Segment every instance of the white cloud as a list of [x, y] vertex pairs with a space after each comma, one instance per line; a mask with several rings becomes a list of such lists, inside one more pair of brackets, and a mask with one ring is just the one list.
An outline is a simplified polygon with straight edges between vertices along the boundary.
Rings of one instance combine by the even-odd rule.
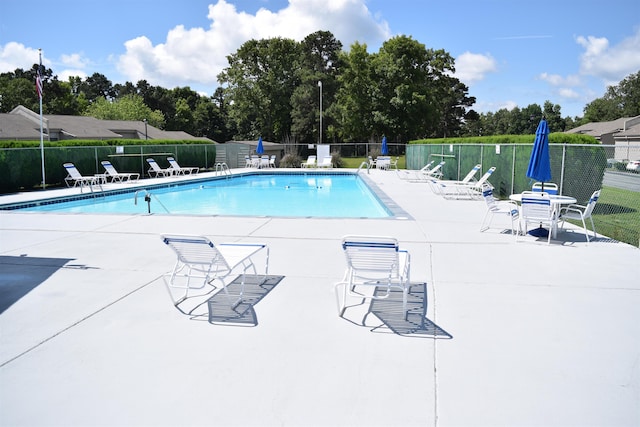
[[580, 93], [570, 88], [559, 88], [558, 93], [562, 98], [569, 99], [580, 99], [581, 97]]
[[571, 75], [564, 77], [560, 75], [556, 74], [550, 74], [546, 73], [541, 73], [538, 77], [539, 79], [548, 83], [554, 86], [569, 86], [574, 87], [582, 84], [582, 79], [577, 75]]
[[580, 59], [581, 61], [580, 70], [582, 74], [597, 77], [603, 80], [606, 85], [616, 84], [621, 80], [630, 74], [636, 72], [640, 67], [640, 27], [633, 35], [623, 40], [617, 45], [610, 46], [608, 39], [590, 36], [586, 37], [580, 36], [576, 38], [576, 42], [584, 48], [585, 50]]
[[84, 69], [90, 62], [84, 59], [82, 54], [75, 53], [70, 55], [65, 54], [61, 55], [61, 61], [64, 66], [71, 67], [79, 68]]
[[[39, 53], [38, 49], [25, 47], [23, 44], [15, 42], [10, 42], [3, 46], [0, 44], [0, 70], [4, 70], [12, 72], [18, 68], [25, 70], [31, 69], [33, 65], [38, 63], [39, 59]], [[48, 61], [45, 60], [43, 55], [43, 63], [46, 67]]]
[[465, 52], [456, 58], [455, 63], [455, 67], [456, 71], [454, 75], [461, 81], [470, 86], [475, 83], [484, 79], [487, 73], [495, 72], [497, 68], [495, 59], [490, 55], [477, 54], [469, 52]]
[[345, 50], [356, 40], [365, 43], [384, 41], [391, 34], [387, 23], [374, 18], [366, 7], [364, 0], [289, 0], [288, 6], [275, 12], [262, 8], [253, 15], [238, 10], [225, 0], [219, 0], [214, 4], [210, 5], [207, 16], [211, 23], [209, 28], [188, 28], [177, 26], [168, 32], [165, 42], [154, 46], [147, 37], [140, 37], [125, 42], [126, 53], [119, 57], [117, 67], [120, 73], [134, 83], [143, 79], [154, 85], [168, 87], [198, 85], [217, 86], [216, 76], [228, 65], [226, 57], [234, 52], [245, 42], [251, 39], [282, 37], [299, 40], [316, 31], [323, 30], [331, 31], [337, 39], [344, 43]]

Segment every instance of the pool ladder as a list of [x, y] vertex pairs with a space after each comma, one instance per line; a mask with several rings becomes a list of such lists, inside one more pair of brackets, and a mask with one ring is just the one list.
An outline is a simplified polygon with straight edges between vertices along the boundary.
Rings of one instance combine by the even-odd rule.
[[363, 161], [360, 165], [357, 172], [360, 173], [360, 170], [364, 167], [366, 167], [368, 175], [370, 172], [370, 165], [368, 161]]
[[170, 213], [170, 212], [166, 207], [158, 198], [158, 197], [153, 194], [144, 188], [143, 190], [139, 190], [135, 191], [134, 196], [134, 204], [137, 205], [137, 201], [138, 195], [139, 193], [143, 193], [145, 194], [144, 199], [145, 202], [147, 202], [148, 209], [148, 213], [151, 214], [151, 203], [152, 197], [159, 203], [166, 212], [166, 213]]
[[215, 164], [215, 174], [217, 175], [219, 170], [221, 174], [222, 175], [231, 175], [231, 173], [228, 166], [225, 162], [220, 162]]

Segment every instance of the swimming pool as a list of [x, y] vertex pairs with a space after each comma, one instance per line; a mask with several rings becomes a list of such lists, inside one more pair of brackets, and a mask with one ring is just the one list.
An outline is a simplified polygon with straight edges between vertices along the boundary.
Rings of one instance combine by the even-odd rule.
[[404, 217], [404, 213], [369, 180], [355, 173], [317, 172], [298, 173], [289, 172], [285, 173], [248, 173], [221, 178], [196, 179], [188, 182], [141, 186], [136, 189], [114, 190], [80, 195], [62, 199], [50, 199], [10, 206], [0, 206], [0, 209], [8, 209], [33, 212], [132, 214], [218, 215], [243, 216], [361, 218], [381, 218]]

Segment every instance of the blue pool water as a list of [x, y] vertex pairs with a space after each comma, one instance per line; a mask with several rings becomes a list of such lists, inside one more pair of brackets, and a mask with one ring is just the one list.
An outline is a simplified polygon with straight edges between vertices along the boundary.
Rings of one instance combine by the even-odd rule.
[[79, 200], [40, 204], [36, 206], [22, 207], [22, 211], [46, 211], [76, 213], [107, 213], [130, 214], [148, 213], [148, 208], [154, 214], [256, 216], [301, 217], [385, 218], [393, 215], [357, 174], [335, 174], [307, 173], [302, 174], [255, 174], [222, 179], [200, 180], [190, 184], [150, 187], [136, 191], [123, 192], [105, 196], [93, 194]]

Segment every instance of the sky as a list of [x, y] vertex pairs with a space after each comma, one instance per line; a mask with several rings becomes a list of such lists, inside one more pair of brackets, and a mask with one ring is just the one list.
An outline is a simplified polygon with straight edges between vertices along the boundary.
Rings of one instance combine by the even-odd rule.
[[1, 0], [0, 5], [0, 73], [31, 68], [38, 60], [41, 48], [43, 64], [63, 81], [72, 76], [88, 77], [95, 73], [104, 74], [113, 84], [146, 80], [149, 84], [169, 89], [187, 86], [204, 95], [212, 95], [218, 85], [216, 77], [228, 65], [227, 57], [248, 40], [275, 37], [287, 37], [298, 41], [318, 30], [331, 31], [347, 51], [355, 41], [366, 45], [370, 53], [376, 53], [385, 41], [397, 35], [410, 36], [428, 49], [443, 49], [455, 59], [456, 77], [469, 87], [469, 95], [477, 99], [472, 109], [484, 113], [536, 104], [543, 106], [545, 101], [560, 105], [562, 116], [582, 117], [585, 105], [606, 93], [606, 88], [640, 71], [640, 2], [633, 0], [538, 0], [534, 2], [514, 0], [118, 0], [103, 2], [92, 0]]

